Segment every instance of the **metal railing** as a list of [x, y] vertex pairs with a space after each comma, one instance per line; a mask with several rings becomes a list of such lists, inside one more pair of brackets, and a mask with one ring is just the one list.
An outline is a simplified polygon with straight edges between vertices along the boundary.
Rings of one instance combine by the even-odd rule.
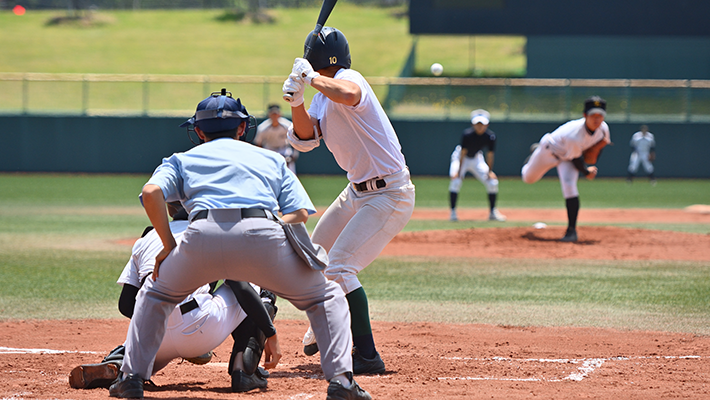
[[[487, 108], [496, 121], [560, 121], [581, 115], [584, 98], [598, 94], [609, 102], [607, 120], [619, 122], [710, 122], [710, 81], [701, 80], [566, 79], [459, 78], [405, 78], [367, 77], [390, 117], [402, 119], [466, 119], [472, 109]], [[270, 103], [286, 105], [281, 98], [281, 87], [286, 77], [214, 75], [90, 74], [0, 73], [0, 113], [7, 115], [74, 115], [93, 116], [110, 115], [189, 116], [197, 103], [212, 92], [225, 87], [242, 100], [252, 115], [263, 116]], [[309, 87], [306, 92], [307, 100], [315, 92]], [[288, 107], [283, 107], [285, 115], [289, 113]]]

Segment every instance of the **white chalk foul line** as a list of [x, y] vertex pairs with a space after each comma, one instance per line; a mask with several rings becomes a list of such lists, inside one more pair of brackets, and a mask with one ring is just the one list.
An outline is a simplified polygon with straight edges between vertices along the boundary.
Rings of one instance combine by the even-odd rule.
[[488, 377], [441, 377], [436, 379], [441, 380], [487, 380], [510, 381], [535, 381], [558, 382], [570, 380], [575, 381], [580, 381], [599, 368], [607, 361], [611, 360], [618, 361], [646, 359], [701, 359], [703, 356], [689, 355], [687, 356], [646, 356], [624, 357], [597, 358], [583, 359], [517, 359], [501, 357], [484, 358], [466, 357], [442, 357], [442, 359], [467, 361], [500, 362], [533, 362], [544, 363], [581, 364], [576, 371], [562, 378], [510, 378]]
[[89, 351], [73, 351], [65, 350], [43, 349], [22, 348], [18, 348], [4, 347], [0, 346], [0, 354], [63, 354], [67, 353], [90, 354], [102, 354], [104, 353]]

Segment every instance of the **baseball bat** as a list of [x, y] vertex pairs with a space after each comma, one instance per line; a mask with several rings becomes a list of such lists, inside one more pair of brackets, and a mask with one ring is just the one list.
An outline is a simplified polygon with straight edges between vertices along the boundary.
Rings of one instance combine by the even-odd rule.
[[[318, 18], [314, 29], [311, 36], [307, 40], [305, 45], [303, 58], [305, 59], [309, 56], [312, 49], [313, 44], [317, 38], [322, 29], [335, 6], [337, 0], [324, 0], [322, 4]], [[282, 96], [289, 103], [293, 98], [293, 93], [287, 93]]]

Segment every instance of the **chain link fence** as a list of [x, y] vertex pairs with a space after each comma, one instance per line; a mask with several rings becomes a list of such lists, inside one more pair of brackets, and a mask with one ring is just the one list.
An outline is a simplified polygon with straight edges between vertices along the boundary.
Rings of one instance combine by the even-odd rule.
[[[591, 95], [599, 95], [608, 101], [608, 122], [710, 122], [710, 80], [626, 80], [491, 78], [402, 78], [368, 77], [369, 81], [389, 115], [399, 119], [465, 120], [472, 109], [487, 108], [496, 121], [560, 121], [582, 115], [582, 100]], [[96, 116], [107, 115], [190, 116], [199, 100], [224, 87], [242, 100], [252, 115], [263, 117], [270, 103], [283, 104], [281, 89], [284, 77], [258, 76], [87, 74], [0, 73], [0, 113], [7, 115], [73, 115]], [[308, 86], [306, 93], [307, 100], [316, 92]]]

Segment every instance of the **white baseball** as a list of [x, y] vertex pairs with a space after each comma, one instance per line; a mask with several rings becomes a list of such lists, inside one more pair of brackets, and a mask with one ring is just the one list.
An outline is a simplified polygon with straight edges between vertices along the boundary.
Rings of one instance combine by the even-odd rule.
[[430, 68], [431, 72], [434, 76], [438, 76], [442, 74], [443, 72], [443, 66], [439, 63], [433, 63]]
[[543, 229], [547, 227], [547, 225], [543, 222], [537, 222], [532, 226], [536, 229]]

